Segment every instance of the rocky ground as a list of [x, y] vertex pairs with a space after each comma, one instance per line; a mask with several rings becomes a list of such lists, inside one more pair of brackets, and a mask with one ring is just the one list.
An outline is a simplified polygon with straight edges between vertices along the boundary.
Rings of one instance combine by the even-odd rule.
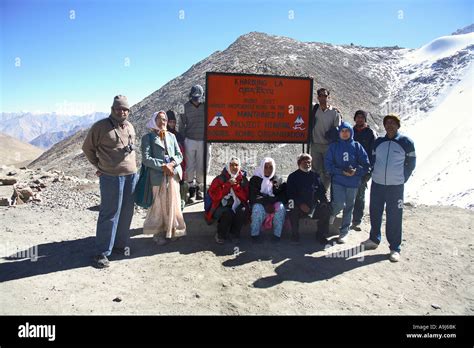
[[[202, 220], [202, 203], [184, 209], [189, 234], [182, 239], [162, 247], [155, 246], [150, 237], [140, 234], [146, 211], [137, 209], [132, 225], [131, 254], [113, 257], [110, 268], [101, 271], [90, 266], [93, 253], [95, 228], [100, 200], [97, 182], [39, 171], [15, 170], [17, 174], [8, 176], [27, 183], [42, 180], [43, 184], [38, 201], [31, 200], [21, 205], [0, 207], [2, 241], [0, 248], [0, 314], [344, 314], [474, 315], [473, 242], [474, 211], [451, 207], [420, 206], [406, 205], [404, 219], [404, 238], [401, 263], [391, 263], [388, 259], [388, 248], [385, 239], [377, 250], [360, 252], [356, 246], [368, 237], [369, 224], [366, 216], [362, 232], [352, 231], [347, 244], [320, 246], [314, 240], [313, 225], [305, 222], [301, 245], [290, 245], [287, 232], [280, 243], [274, 244], [267, 233], [263, 244], [255, 245], [250, 242], [247, 228], [240, 243], [217, 245], [213, 238], [215, 226], [207, 226]], [[13, 191], [12, 185], [0, 186], [0, 195]], [[3, 167], [0, 173], [0, 178], [6, 178], [11, 169]]]

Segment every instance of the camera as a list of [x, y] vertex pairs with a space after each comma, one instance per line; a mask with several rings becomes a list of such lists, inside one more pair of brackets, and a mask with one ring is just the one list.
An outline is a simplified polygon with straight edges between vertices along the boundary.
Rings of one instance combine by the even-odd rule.
[[134, 144], [130, 144], [124, 147], [125, 156], [129, 154], [136, 149], [135, 145]]

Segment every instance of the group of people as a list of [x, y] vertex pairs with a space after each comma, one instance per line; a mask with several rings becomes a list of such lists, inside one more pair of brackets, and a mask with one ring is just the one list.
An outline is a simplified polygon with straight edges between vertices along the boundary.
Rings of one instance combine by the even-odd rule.
[[[291, 231], [291, 240], [298, 244], [300, 218], [317, 219], [316, 239], [323, 244], [327, 243], [329, 228], [342, 210], [342, 221], [337, 243], [345, 243], [350, 229], [359, 230], [364, 211], [367, 182], [372, 178], [370, 201], [370, 238], [362, 244], [365, 249], [376, 249], [381, 241], [382, 215], [386, 205], [387, 222], [386, 229], [391, 261], [399, 261], [402, 229], [403, 187], [415, 167], [416, 158], [413, 141], [399, 133], [400, 118], [392, 113], [382, 120], [386, 131], [385, 137], [378, 137], [367, 123], [367, 113], [359, 109], [354, 116], [355, 126], [343, 121], [340, 112], [329, 104], [329, 90], [322, 88], [317, 91], [319, 104], [314, 105], [311, 116], [311, 153], [302, 153], [296, 159], [297, 169], [289, 175], [286, 182], [277, 173], [276, 161], [269, 157], [263, 158], [251, 177], [243, 169], [239, 158], [231, 157], [219, 176], [214, 178], [207, 192], [210, 201], [204, 216], [208, 224], [217, 221], [216, 243], [223, 244], [227, 238], [238, 241], [243, 226], [249, 222], [252, 241], [261, 243], [261, 230], [273, 230], [273, 241], [279, 242], [285, 226]], [[143, 234], [151, 234], [158, 245], [163, 245], [186, 235], [186, 225], [182, 211], [185, 204], [204, 198], [204, 171], [209, 169], [210, 149], [208, 144], [206, 161], [202, 155], [205, 145], [203, 88], [197, 85], [192, 87], [180, 124], [183, 135], [176, 129], [176, 114], [171, 110], [154, 112], [147, 124], [149, 131], [141, 140], [142, 164], [148, 168], [152, 188], [153, 204], [148, 210], [143, 228]], [[119, 95], [114, 98], [109, 117], [95, 123], [88, 132], [82, 148], [88, 160], [95, 166], [100, 185], [101, 203], [96, 232], [96, 246], [95, 267], [102, 268], [110, 266], [108, 258], [112, 253], [123, 254], [129, 250], [130, 226], [133, 214], [135, 186], [138, 180], [136, 161], [136, 137], [133, 125], [127, 120], [130, 109], [126, 96]]]

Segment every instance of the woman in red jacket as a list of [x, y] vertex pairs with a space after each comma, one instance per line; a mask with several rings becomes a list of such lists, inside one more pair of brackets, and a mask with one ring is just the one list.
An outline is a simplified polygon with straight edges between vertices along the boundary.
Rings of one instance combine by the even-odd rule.
[[205, 213], [206, 221], [211, 224], [214, 220], [218, 220], [217, 232], [214, 238], [218, 244], [223, 244], [229, 232], [232, 238], [240, 239], [240, 232], [242, 227], [248, 218], [249, 183], [245, 173], [240, 169], [240, 161], [237, 157], [232, 157], [227, 165], [227, 167], [223, 169], [222, 173], [213, 180], [208, 191], [209, 196], [212, 201], [211, 208]]

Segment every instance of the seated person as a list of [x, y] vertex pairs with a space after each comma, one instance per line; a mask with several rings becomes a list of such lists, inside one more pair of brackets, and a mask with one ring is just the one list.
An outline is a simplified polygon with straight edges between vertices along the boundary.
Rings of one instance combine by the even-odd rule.
[[273, 237], [274, 241], [279, 241], [280, 239], [285, 219], [286, 210], [284, 205], [286, 202], [286, 184], [282, 184], [280, 180], [275, 175], [276, 166], [275, 161], [271, 158], [267, 157], [262, 160], [260, 165], [256, 170], [253, 177], [250, 180], [250, 193], [249, 200], [251, 208], [251, 234], [253, 241], [260, 242], [260, 231], [263, 226], [273, 228]]
[[289, 214], [292, 230], [292, 234], [291, 238], [293, 242], [299, 242], [299, 219], [302, 217], [309, 217], [314, 219], [318, 219], [316, 237], [321, 244], [325, 244], [329, 241], [326, 238], [329, 231], [329, 223], [330, 209], [326, 195], [326, 190], [320, 179], [319, 175], [311, 170], [312, 162], [312, 157], [308, 154], [303, 153], [298, 156], [297, 162], [299, 169], [289, 175], [287, 182], [287, 187], [288, 205], [290, 209]]
[[240, 160], [233, 156], [228, 163], [227, 167], [222, 170], [222, 173], [213, 180], [208, 191], [208, 194], [212, 202], [209, 210], [205, 214], [206, 221], [211, 224], [214, 220], [218, 220], [217, 232], [214, 238], [218, 244], [223, 244], [228, 235], [238, 240], [240, 237], [240, 232], [242, 227], [248, 219], [249, 182], [245, 174], [240, 167]]

